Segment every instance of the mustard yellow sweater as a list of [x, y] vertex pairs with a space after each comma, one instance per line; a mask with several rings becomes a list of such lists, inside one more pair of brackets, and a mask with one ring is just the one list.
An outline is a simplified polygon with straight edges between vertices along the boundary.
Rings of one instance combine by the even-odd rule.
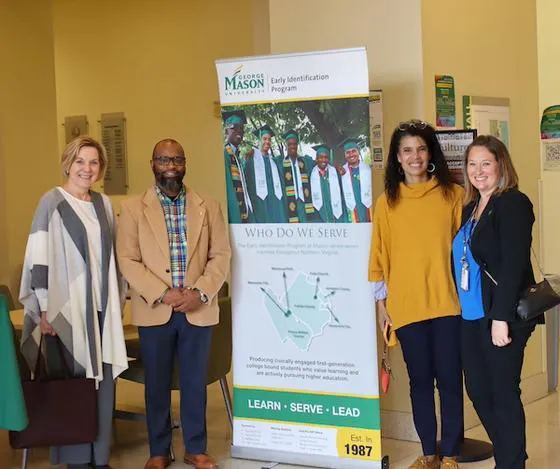
[[444, 199], [443, 192], [436, 179], [432, 178], [428, 182], [408, 185], [401, 183], [399, 201], [395, 206], [389, 207], [386, 195], [381, 195], [376, 202], [374, 214], [369, 266], [369, 282], [385, 281], [388, 293], [387, 300], [387, 311], [391, 318], [394, 330], [409, 324], [433, 318], [460, 314], [460, 308], [452, 275], [451, 257], [452, 241], [461, 223], [463, 188], [453, 185], [452, 197], [448, 200]]

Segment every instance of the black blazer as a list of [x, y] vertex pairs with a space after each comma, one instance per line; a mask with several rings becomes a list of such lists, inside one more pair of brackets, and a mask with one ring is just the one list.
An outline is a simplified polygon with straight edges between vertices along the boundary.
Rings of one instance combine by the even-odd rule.
[[[508, 190], [500, 195], [491, 197], [474, 229], [471, 239], [471, 249], [473, 256], [481, 268], [482, 295], [485, 317], [489, 319], [506, 321], [516, 327], [524, 325], [544, 322], [544, 315], [527, 323], [517, 319], [516, 308], [521, 292], [535, 283], [531, 262], [532, 227], [535, 220], [532, 203], [525, 194], [517, 190]], [[461, 224], [465, 224], [470, 217], [475, 206], [475, 201], [464, 207]], [[497, 287], [483, 270], [488, 271], [498, 284]]]

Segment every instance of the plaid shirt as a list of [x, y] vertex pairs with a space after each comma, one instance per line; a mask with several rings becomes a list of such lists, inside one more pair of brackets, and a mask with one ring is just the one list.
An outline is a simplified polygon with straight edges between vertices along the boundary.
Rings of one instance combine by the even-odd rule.
[[167, 229], [171, 264], [172, 286], [175, 288], [181, 288], [185, 286], [185, 281], [187, 261], [187, 239], [186, 216], [186, 194], [184, 186], [181, 191], [175, 199], [171, 199], [161, 191], [159, 187], [154, 186], [164, 212], [164, 216]]

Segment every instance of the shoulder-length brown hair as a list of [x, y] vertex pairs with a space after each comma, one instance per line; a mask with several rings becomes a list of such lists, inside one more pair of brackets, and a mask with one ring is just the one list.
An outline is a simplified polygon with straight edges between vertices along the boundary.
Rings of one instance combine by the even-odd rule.
[[507, 148], [503, 142], [496, 137], [489, 135], [480, 135], [474, 139], [472, 143], [467, 147], [464, 157], [464, 167], [465, 193], [464, 204], [466, 205], [473, 201], [479, 200], [479, 192], [471, 183], [467, 175], [468, 157], [470, 152], [473, 147], [484, 147], [494, 156], [498, 165], [500, 173], [500, 178], [498, 186], [492, 195], [497, 196], [508, 190], [518, 188], [518, 176]]
[[68, 143], [63, 152], [61, 159], [61, 168], [64, 179], [68, 178], [68, 172], [74, 161], [77, 157], [81, 149], [85, 147], [93, 147], [98, 151], [100, 168], [98, 179], [99, 180], [103, 178], [104, 171], [107, 165], [107, 155], [104, 146], [96, 140], [88, 136], [79, 136]]

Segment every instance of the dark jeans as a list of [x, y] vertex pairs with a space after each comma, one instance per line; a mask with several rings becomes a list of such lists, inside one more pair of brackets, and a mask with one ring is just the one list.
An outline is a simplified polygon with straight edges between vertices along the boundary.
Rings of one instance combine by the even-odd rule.
[[145, 400], [150, 452], [151, 456], [168, 456], [172, 439], [170, 415], [172, 380], [176, 358], [178, 360], [180, 388], [180, 413], [183, 438], [186, 451], [197, 454], [206, 452], [207, 439], [206, 428], [206, 386], [208, 362], [212, 327], [200, 327], [192, 325], [188, 322], [185, 314], [173, 312], [168, 323], [163, 325], [138, 328], [141, 348], [141, 356], [145, 371]]
[[443, 456], [457, 456], [463, 436], [463, 392], [460, 353], [460, 334], [461, 318], [457, 316], [448, 316], [415, 323], [399, 328], [396, 333], [401, 345], [408, 371], [414, 423], [425, 455], [433, 455], [437, 453], [437, 427], [434, 391], [434, 384], [439, 388], [442, 434], [439, 454]]
[[474, 321], [462, 320], [462, 359], [464, 368], [466, 389], [476, 411], [494, 446], [494, 455], [497, 469], [524, 469], [526, 459], [525, 416], [521, 396], [520, 383], [524, 352], [527, 342], [535, 327], [534, 325], [524, 327], [510, 328], [511, 343], [504, 347], [496, 347], [491, 342], [491, 321], [484, 318]]

